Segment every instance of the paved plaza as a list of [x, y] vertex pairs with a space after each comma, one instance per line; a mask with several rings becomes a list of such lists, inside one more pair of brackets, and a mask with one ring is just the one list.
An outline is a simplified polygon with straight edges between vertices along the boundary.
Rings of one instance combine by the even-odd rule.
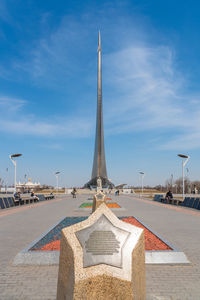
[[[13, 266], [12, 262], [15, 256], [30, 243], [54, 225], [67, 216], [88, 216], [91, 210], [78, 209], [81, 204], [88, 201], [88, 195], [78, 195], [76, 199], [72, 199], [71, 195], [60, 196], [54, 200], [18, 207], [0, 211], [0, 300], [51, 300], [56, 299], [56, 294], [58, 270], [58, 266]], [[185, 253], [191, 263], [190, 265], [146, 265], [146, 274], [147, 299], [158, 300], [196, 300], [200, 299], [200, 240], [199, 236], [200, 220], [200, 211], [188, 208], [174, 206], [160, 203], [138, 198], [133, 195], [121, 195], [117, 197], [112, 195], [113, 202], [117, 202], [124, 210], [112, 210], [118, 216], [135, 216], [175, 247], [179, 249]]]

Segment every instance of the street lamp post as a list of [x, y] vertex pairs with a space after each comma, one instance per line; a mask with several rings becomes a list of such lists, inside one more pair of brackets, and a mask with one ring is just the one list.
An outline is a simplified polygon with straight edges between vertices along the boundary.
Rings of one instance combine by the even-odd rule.
[[188, 161], [190, 157], [191, 156], [180, 154], [177, 155], [182, 158], [182, 182], [183, 180], [182, 185], [183, 189], [182, 192], [182, 196], [184, 200], [185, 187], [184, 184], [184, 168]]
[[5, 191], [7, 195], [8, 182], [8, 168], [6, 168], [6, 178]]
[[55, 172], [56, 180], [56, 184], [57, 194], [58, 192], [58, 176], [60, 173], [58, 170], [57, 172]]
[[16, 193], [16, 176], [17, 172], [16, 174], [17, 170], [17, 164], [16, 160], [13, 159], [21, 156], [23, 155], [21, 154], [13, 154], [8, 156], [10, 157], [10, 158], [13, 164], [15, 169], [14, 170], [14, 188]]
[[143, 196], [143, 182], [145, 174], [144, 172], [139, 172], [139, 173], [141, 176], [141, 181], [142, 185], [141, 183], [142, 187], [142, 198]]
[[[173, 174], [171, 174], [171, 189], [173, 189]], [[173, 192], [173, 191], [172, 190], [172, 192]]]

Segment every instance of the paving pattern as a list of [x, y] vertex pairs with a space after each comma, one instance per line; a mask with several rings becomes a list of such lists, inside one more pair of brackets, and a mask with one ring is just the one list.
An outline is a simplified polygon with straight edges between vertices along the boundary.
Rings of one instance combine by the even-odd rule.
[[[60, 251], [60, 247], [61, 231], [64, 228], [75, 224], [83, 221], [87, 219], [87, 217], [66, 217], [65, 219], [60, 222], [54, 227], [29, 249], [27, 250], [30, 251]], [[137, 220], [133, 217], [128, 216], [130, 217], [119, 217], [121, 220], [128, 223], [136, 226], [140, 228], [144, 229], [145, 245], [145, 250], [154, 251], [172, 251], [173, 249], [163, 241], [155, 235], [147, 228]]]
[[[120, 205], [115, 202], [110, 202], [105, 204], [108, 206], [106, 207], [111, 208], [120, 208]], [[82, 203], [80, 206], [80, 208], [92, 208], [92, 203]]]
[[[32, 205], [0, 211], [0, 300], [51, 300], [56, 299], [56, 290], [57, 284], [58, 266], [13, 266], [12, 262], [16, 254], [24, 248], [31, 242], [61, 220], [68, 216], [88, 216], [91, 211], [79, 212], [76, 209], [89, 198], [85, 195], [78, 195], [76, 199], [72, 199], [70, 196]], [[200, 239], [199, 235], [200, 221], [200, 211], [189, 208], [172, 206], [151, 201], [137, 198], [132, 195], [126, 195], [122, 196], [112, 196], [112, 200], [117, 202], [126, 210], [113, 212], [118, 216], [135, 216], [176, 247], [185, 253], [192, 264], [187, 266], [153, 265], [146, 265], [146, 274], [147, 300], [200, 300]]]

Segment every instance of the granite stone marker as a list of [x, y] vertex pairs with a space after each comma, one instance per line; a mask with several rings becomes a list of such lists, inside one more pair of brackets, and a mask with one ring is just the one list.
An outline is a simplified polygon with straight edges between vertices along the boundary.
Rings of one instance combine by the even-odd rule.
[[100, 191], [98, 192], [96, 192], [98, 193], [94, 195], [93, 201], [92, 212], [94, 212], [101, 204], [105, 203], [106, 195]]
[[62, 232], [59, 268], [57, 294], [57, 300], [116, 300], [145, 300], [145, 262], [144, 239], [143, 229], [137, 227], [122, 221], [118, 219], [106, 205], [102, 204], [88, 219], [84, 221], [63, 229]]

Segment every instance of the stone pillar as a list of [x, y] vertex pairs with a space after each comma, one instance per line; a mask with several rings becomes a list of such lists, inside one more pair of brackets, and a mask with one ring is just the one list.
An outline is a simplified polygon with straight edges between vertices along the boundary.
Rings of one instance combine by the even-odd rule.
[[102, 181], [100, 177], [97, 179], [97, 193], [101, 191], [102, 189]]
[[98, 193], [94, 195], [93, 202], [92, 212], [94, 212], [101, 204], [105, 203], [106, 199], [106, 195], [100, 191], [99, 193], [98, 191]]
[[143, 229], [137, 227], [119, 220], [107, 207], [104, 203], [85, 221], [63, 229], [62, 233], [60, 257], [59, 268], [57, 294], [57, 300], [134, 300], [145, 300], [145, 262], [144, 239]]

